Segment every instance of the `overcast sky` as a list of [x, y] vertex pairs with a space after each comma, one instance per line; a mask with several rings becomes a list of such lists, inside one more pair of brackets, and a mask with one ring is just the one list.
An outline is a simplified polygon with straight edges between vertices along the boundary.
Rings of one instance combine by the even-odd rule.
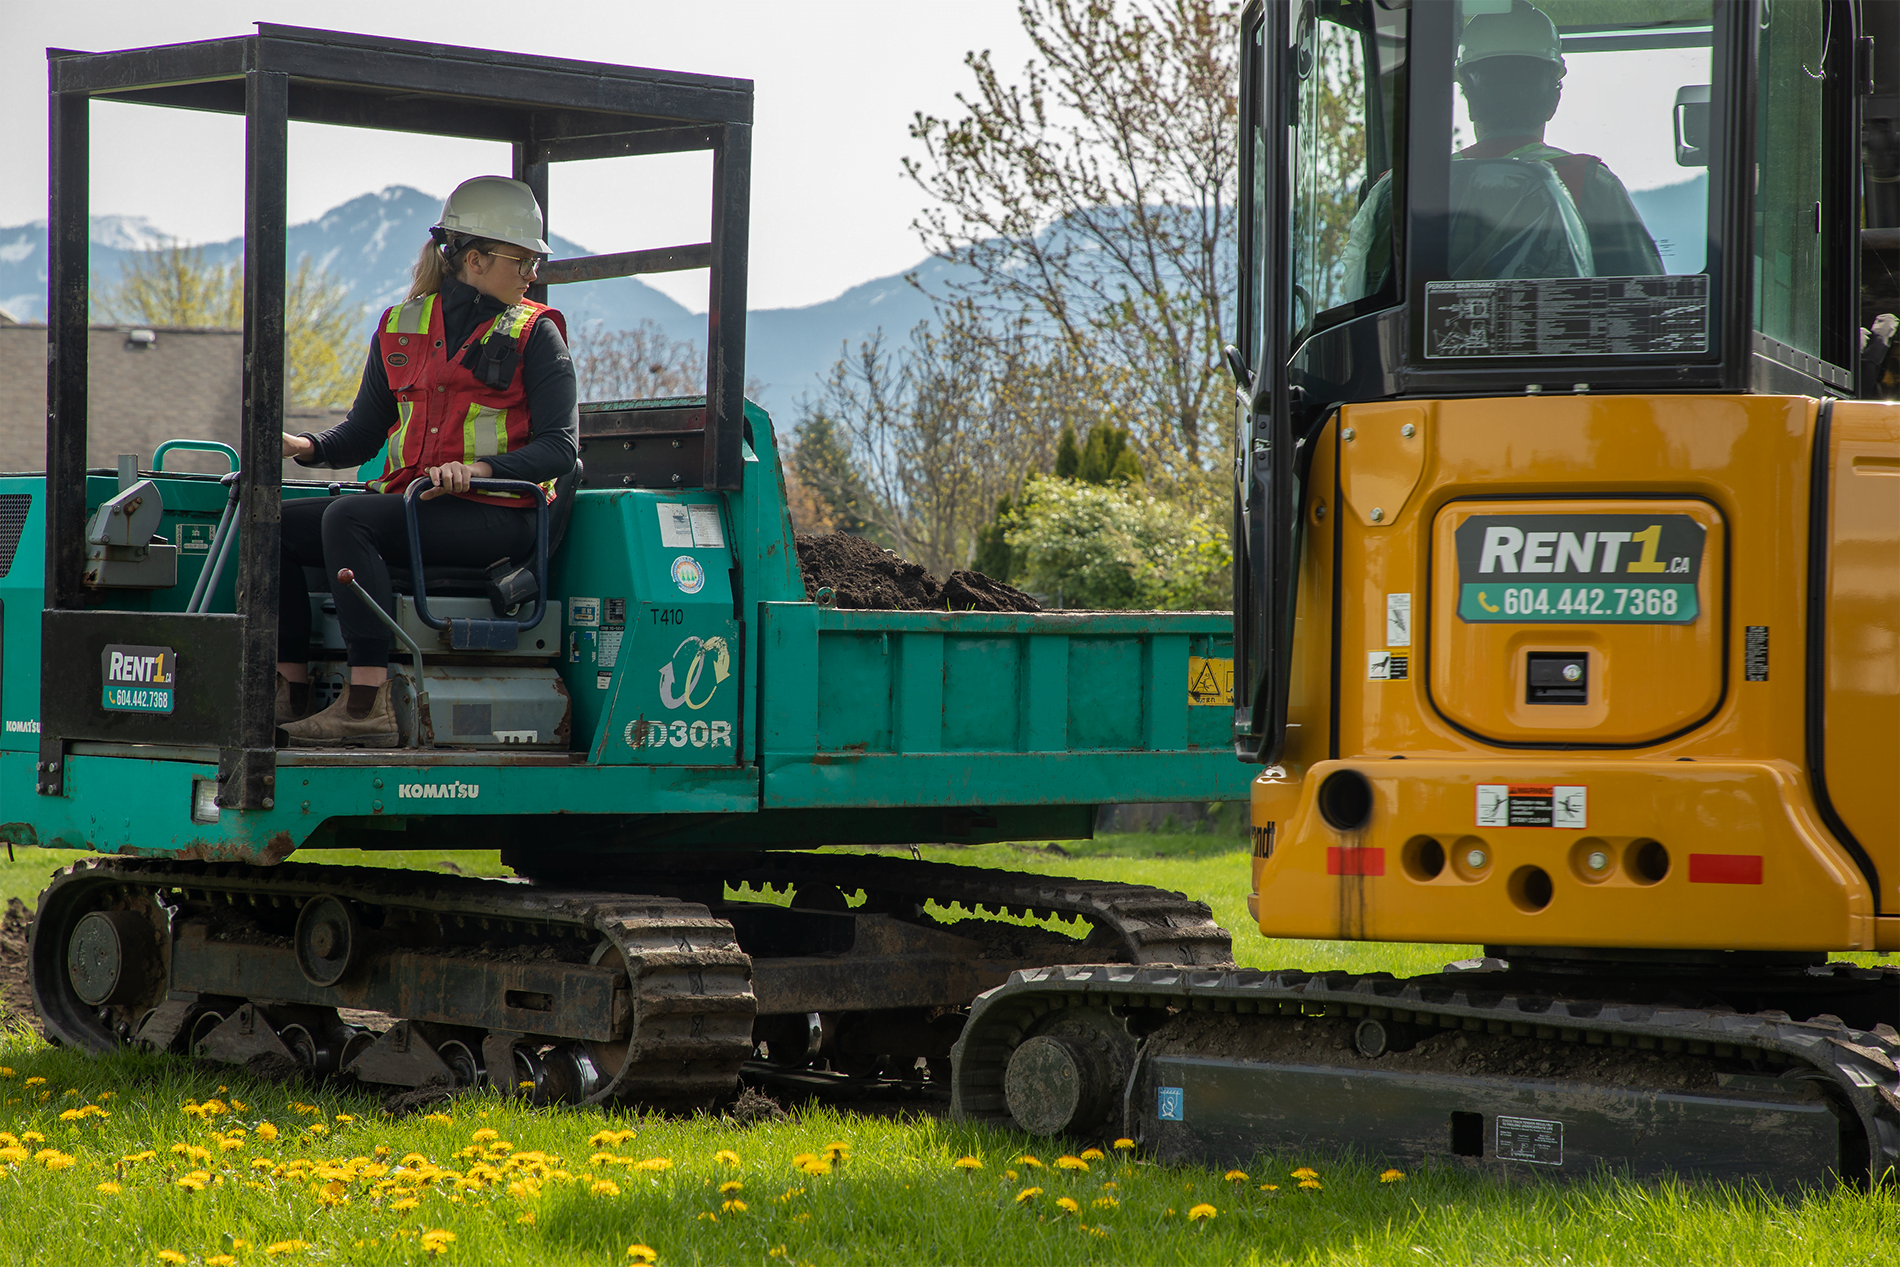
[[[924, 198], [901, 174], [900, 159], [920, 152], [906, 130], [915, 110], [947, 115], [972, 79], [962, 60], [967, 49], [993, 49], [1001, 67], [1018, 68], [1030, 54], [1011, 0], [572, 0], [556, 5], [471, 0], [424, 6], [332, 0], [320, 6], [283, 0], [70, 0], [52, 3], [0, 0], [0, 172], [0, 226], [45, 218], [46, 46], [94, 51], [248, 34], [259, 20], [753, 79], [756, 90], [750, 284], [752, 307], [781, 307], [817, 303], [857, 283], [913, 265], [924, 253], [910, 225]], [[239, 235], [242, 227], [242, 120], [237, 117], [101, 103], [93, 105], [92, 213], [146, 216], [157, 229], [193, 242]], [[701, 241], [707, 236], [710, 160], [701, 155], [556, 166], [550, 193], [550, 227], [598, 252]], [[294, 124], [290, 142], [289, 212], [293, 222], [310, 219], [350, 197], [399, 182], [441, 196], [467, 175], [510, 170], [506, 146]], [[704, 309], [705, 273], [648, 279], [694, 309]]]

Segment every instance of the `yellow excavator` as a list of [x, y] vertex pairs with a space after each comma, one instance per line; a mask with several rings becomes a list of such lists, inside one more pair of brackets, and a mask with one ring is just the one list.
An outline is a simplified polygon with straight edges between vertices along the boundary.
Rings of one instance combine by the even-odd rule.
[[1894, 283], [1900, 4], [1882, 0], [1255, 0], [1243, 16], [1241, 316], [1234, 348], [1237, 584], [1236, 750], [1264, 767], [1252, 786], [1252, 914], [1267, 937], [1482, 945], [1484, 955], [1427, 976], [1076, 965], [1020, 973], [979, 1000], [955, 1052], [958, 1111], [1047, 1134], [1114, 1130], [1162, 1156], [1223, 1158], [1318, 1145], [1391, 1160], [1545, 1174], [1687, 1174], [1784, 1186], [1891, 1181], [1900, 1162], [1900, 969], [1873, 961], [1900, 947], [1900, 405], [1878, 399], [1890, 323], [1871, 310]]

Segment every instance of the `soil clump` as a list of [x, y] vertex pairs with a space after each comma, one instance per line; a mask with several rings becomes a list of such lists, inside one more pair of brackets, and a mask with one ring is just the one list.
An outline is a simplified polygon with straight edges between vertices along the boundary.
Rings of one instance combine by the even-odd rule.
[[794, 539], [808, 599], [817, 602], [820, 588], [830, 588], [835, 607], [860, 610], [1036, 612], [1044, 610], [1035, 599], [1009, 585], [979, 573], [953, 569], [947, 582], [934, 577], [921, 565], [906, 560], [864, 538], [842, 533], [818, 535], [798, 534]]

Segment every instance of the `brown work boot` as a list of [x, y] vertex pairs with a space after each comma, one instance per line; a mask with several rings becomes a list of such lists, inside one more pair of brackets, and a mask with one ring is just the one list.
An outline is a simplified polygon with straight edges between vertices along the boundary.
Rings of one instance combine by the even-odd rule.
[[[291, 683], [279, 672], [276, 682], [275, 713], [274, 725], [280, 727], [305, 719], [309, 711], [308, 704], [312, 697], [311, 682]], [[295, 702], [298, 693], [304, 697], [301, 705]], [[301, 693], [296, 689], [301, 687]]]
[[350, 688], [346, 686], [330, 706], [314, 716], [282, 727], [291, 747], [341, 748], [345, 747], [396, 748], [400, 742], [390, 682], [386, 680], [375, 692], [374, 699], [366, 715], [360, 718], [352, 716], [349, 710]]

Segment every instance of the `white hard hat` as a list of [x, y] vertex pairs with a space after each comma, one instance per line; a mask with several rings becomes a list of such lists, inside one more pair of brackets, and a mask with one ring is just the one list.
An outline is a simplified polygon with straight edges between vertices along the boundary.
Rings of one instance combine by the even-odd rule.
[[541, 255], [551, 254], [550, 246], [543, 240], [544, 224], [541, 210], [529, 186], [521, 181], [499, 176], [479, 176], [463, 182], [454, 189], [446, 201], [438, 228], [451, 233], [494, 240], [518, 246]]
[[1460, 38], [1457, 65], [1461, 69], [1483, 60], [1503, 56], [1528, 57], [1555, 63], [1561, 76], [1565, 69], [1561, 51], [1561, 41], [1553, 22], [1545, 13], [1522, 0], [1517, 0], [1508, 11], [1476, 14], [1466, 23]]

